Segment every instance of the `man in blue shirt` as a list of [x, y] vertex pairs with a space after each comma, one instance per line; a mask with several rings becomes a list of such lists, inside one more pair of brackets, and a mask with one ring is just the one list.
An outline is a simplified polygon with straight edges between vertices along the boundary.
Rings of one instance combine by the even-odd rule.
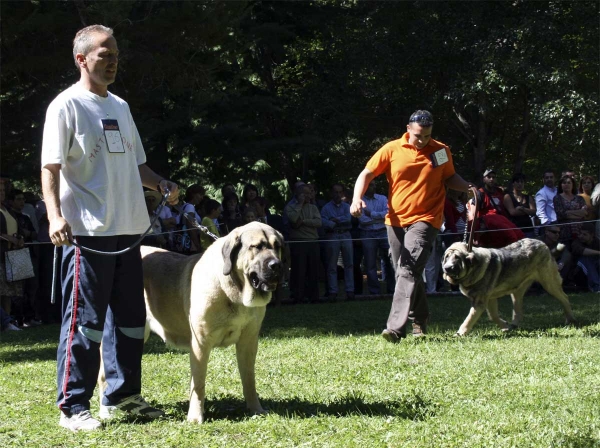
[[370, 294], [380, 294], [380, 290], [376, 262], [378, 253], [381, 253], [382, 265], [382, 270], [385, 274], [385, 278], [387, 283], [387, 292], [392, 293], [395, 288], [395, 284], [394, 271], [391, 265], [389, 254], [389, 243], [387, 237], [387, 230], [385, 224], [385, 217], [388, 212], [388, 200], [386, 196], [380, 195], [375, 193], [375, 183], [371, 181], [362, 199], [367, 206], [363, 209], [359, 221], [360, 234], [367, 273], [367, 284]]
[[341, 184], [333, 184], [331, 191], [331, 201], [324, 205], [321, 211], [322, 222], [325, 233], [325, 243], [327, 262], [327, 278], [329, 297], [330, 301], [336, 301], [338, 291], [337, 272], [337, 263], [340, 250], [342, 251], [342, 256], [344, 267], [344, 280], [347, 300], [354, 300], [353, 253], [351, 234], [350, 236], [351, 222], [350, 205], [343, 201], [344, 189]]

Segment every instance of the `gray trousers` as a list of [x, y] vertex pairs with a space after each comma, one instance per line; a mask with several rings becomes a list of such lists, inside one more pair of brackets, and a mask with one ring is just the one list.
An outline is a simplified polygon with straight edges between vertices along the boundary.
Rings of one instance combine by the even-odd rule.
[[391, 310], [387, 322], [387, 329], [392, 331], [402, 338], [407, 334], [405, 326], [409, 318], [420, 325], [426, 323], [429, 316], [429, 312], [424, 282], [422, 276], [423, 272], [439, 230], [424, 222], [417, 222], [405, 228], [387, 226], [388, 239], [392, 254], [392, 260], [396, 270], [396, 283]]

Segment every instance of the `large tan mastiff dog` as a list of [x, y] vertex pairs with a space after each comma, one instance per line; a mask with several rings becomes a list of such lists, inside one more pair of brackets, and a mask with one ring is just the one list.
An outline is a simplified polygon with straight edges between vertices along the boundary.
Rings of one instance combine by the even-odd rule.
[[215, 241], [202, 256], [187, 256], [151, 247], [142, 246], [145, 294], [149, 327], [167, 343], [190, 351], [191, 379], [190, 402], [187, 421], [200, 423], [204, 421], [205, 382], [209, 357], [212, 349], [236, 344], [236, 354], [247, 407], [254, 413], [264, 413], [256, 391], [255, 380], [255, 362], [257, 353], [259, 333], [268, 303], [281, 278], [283, 269], [281, 255], [284, 242], [281, 234], [268, 225], [255, 222], [237, 228], [228, 235]]
[[[469, 333], [486, 308], [490, 319], [504, 331], [518, 327], [523, 315], [522, 307], [524, 294], [534, 281], [539, 282], [546, 291], [561, 302], [568, 323], [576, 323], [567, 297], [562, 288], [562, 281], [555, 263], [547, 246], [541, 241], [526, 238], [499, 249], [474, 248], [469, 252], [465, 243], [454, 243], [446, 250], [442, 263], [443, 277], [452, 284], [458, 284], [462, 293], [471, 300], [472, 304], [469, 314], [456, 334], [461, 336]], [[498, 315], [497, 298], [511, 294], [513, 306], [513, 319], [510, 325]]]

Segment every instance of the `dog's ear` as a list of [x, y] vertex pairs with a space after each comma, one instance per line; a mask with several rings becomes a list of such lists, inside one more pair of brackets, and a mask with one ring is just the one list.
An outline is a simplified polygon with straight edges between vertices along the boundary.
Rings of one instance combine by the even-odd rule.
[[236, 262], [239, 252], [242, 246], [241, 237], [240, 233], [234, 231], [234, 234], [229, 237], [224, 243], [222, 250], [222, 254], [224, 262], [223, 271], [224, 276], [230, 275]]

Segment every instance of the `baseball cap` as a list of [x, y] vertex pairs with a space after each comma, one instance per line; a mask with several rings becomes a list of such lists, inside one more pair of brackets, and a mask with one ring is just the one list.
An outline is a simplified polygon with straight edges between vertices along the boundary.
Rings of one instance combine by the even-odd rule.
[[486, 177], [490, 174], [492, 173], [496, 174], [495, 170], [490, 168], [488, 168], [488, 170], [487, 168], [483, 174], [484, 177]]

